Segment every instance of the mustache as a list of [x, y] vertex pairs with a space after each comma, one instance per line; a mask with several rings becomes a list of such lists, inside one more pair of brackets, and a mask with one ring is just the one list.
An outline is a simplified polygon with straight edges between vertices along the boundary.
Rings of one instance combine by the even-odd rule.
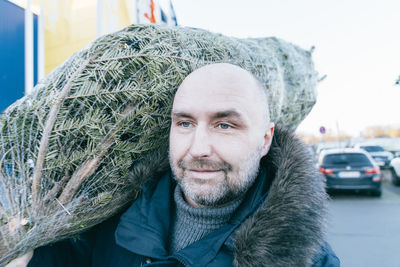
[[184, 160], [182, 159], [177, 162], [178, 167], [182, 169], [186, 169], [205, 170], [218, 170], [226, 172], [232, 171], [232, 166], [228, 163], [224, 161], [214, 161], [207, 159], [195, 159], [197, 158], [190, 160]]

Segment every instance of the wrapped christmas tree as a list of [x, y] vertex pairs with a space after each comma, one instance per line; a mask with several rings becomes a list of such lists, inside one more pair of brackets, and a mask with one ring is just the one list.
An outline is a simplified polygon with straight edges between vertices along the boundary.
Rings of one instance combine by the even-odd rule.
[[256, 75], [268, 90], [271, 119], [294, 130], [312, 108], [316, 100], [317, 74], [314, 69], [310, 52], [276, 38], [244, 39], [232, 38], [198, 29], [148, 25], [132, 25], [119, 32], [101, 37], [63, 63], [36, 86], [34, 92], [11, 105], [0, 117], [0, 265], [3, 265], [22, 253], [80, 232], [110, 217], [135, 199], [142, 185], [158, 171], [168, 166], [167, 151], [170, 119], [169, 115], [175, 91], [186, 76], [194, 70], [207, 64], [222, 62], [238, 65]]

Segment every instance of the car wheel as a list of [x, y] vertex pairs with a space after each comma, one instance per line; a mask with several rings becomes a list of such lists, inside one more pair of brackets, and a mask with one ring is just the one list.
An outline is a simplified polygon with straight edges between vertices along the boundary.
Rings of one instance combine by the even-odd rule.
[[397, 186], [399, 186], [400, 184], [400, 177], [398, 176], [397, 175], [394, 169], [392, 167], [391, 169], [392, 179], [392, 183]]
[[377, 197], [381, 197], [382, 193], [382, 191], [380, 190], [373, 190], [375, 191], [371, 191], [371, 195]]

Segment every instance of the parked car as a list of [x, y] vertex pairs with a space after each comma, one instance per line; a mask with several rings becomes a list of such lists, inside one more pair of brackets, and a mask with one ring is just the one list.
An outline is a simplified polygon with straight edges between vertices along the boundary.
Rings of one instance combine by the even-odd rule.
[[319, 155], [322, 151], [335, 148], [343, 148], [348, 146], [347, 142], [341, 141], [342, 142], [336, 141], [332, 141], [328, 142], [321, 142], [315, 145], [314, 146], [316, 154]]
[[383, 169], [389, 169], [390, 167], [390, 162], [393, 158], [393, 154], [390, 152], [383, 149], [384, 148], [378, 145], [373, 145], [359, 144], [354, 146], [356, 148], [364, 149], [366, 151], [370, 154], [382, 170]]
[[400, 184], [400, 157], [396, 157], [391, 160], [390, 164], [392, 176], [392, 183], [395, 185], [399, 186]]
[[343, 149], [334, 149], [322, 151], [319, 157], [318, 162], [319, 171], [324, 175], [324, 179], [326, 183], [326, 189], [329, 193], [330, 191], [343, 190], [367, 191], [376, 196], [381, 196], [381, 183], [380, 168], [372, 158], [365, 150], [352, 148], [345, 148]]

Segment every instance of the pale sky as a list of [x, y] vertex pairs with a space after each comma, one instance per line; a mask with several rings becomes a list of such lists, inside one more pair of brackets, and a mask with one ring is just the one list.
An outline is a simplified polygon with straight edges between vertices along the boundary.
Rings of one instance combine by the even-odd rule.
[[264, 37], [275, 36], [306, 49], [315, 46], [313, 57], [316, 69], [322, 76], [326, 74], [327, 78], [317, 86], [318, 95], [317, 103], [309, 115], [298, 128], [300, 132], [318, 135], [320, 126], [324, 126], [335, 133], [338, 124], [340, 131], [357, 136], [365, 127], [373, 125], [390, 125], [400, 127], [400, 86], [393, 85], [400, 74], [400, 0], [245, 0], [173, 0], [178, 22], [181, 25], [201, 28], [235, 37]]

